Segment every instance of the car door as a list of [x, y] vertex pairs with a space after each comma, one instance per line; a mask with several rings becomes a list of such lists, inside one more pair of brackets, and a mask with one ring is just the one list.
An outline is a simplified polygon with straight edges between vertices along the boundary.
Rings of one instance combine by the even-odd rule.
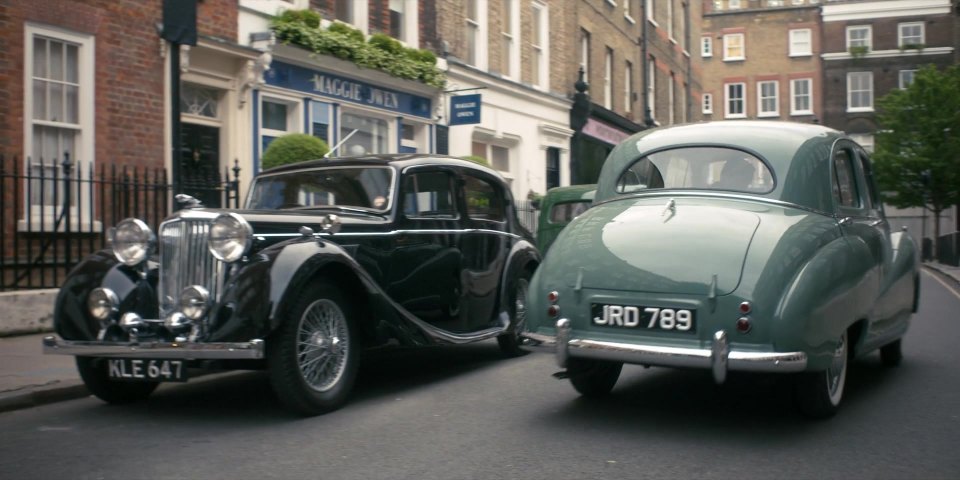
[[463, 253], [464, 268], [462, 274], [465, 304], [469, 306], [466, 320], [472, 329], [487, 328], [496, 316], [500, 283], [509, 247], [509, 238], [506, 233], [507, 225], [507, 213], [506, 196], [500, 182], [482, 172], [467, 170], [461, 174], [462, 192], [466, 215], [465, 224], [468, 229], [462, 238], [461, 249]]
[[885, 262], [889, 262], [889, 233], [884, 234], [882, 217], [878, 212], [878, 202], [865, 176], [862, 162], [855, 144], [848, 141], [840, 141], [835, 145], [833, 153], [834, 183], [834, 196], [838, 204], [838, 220], [841, 230], [852, 250], [854, 271], [848, 273], [857, 276], [850, 279], [858, 282], [856, 286], [859, 303], [870, 306], [868, 316], [872, 318], [876, 317], [877, 305]]
[[462, 218], [457, 202], [456, 178], [451, 170], [432, 167], [412, 167], [402, 173], [398, 198], [399, 204], [396, 227], [388, 260], [388, 280], [385, 290], [392, 299], [419, 318], [442, 328], [456, 330], [450, 324], [460, 317], [460, 300], [462, 289], [460, 285], [461, 256], [459, 246]]

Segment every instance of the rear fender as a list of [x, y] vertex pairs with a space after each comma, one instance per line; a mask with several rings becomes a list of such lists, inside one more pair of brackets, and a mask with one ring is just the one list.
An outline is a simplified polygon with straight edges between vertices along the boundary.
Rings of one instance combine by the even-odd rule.
[[525, 240], [520, 240], [511, 249], [501, 278], [499, 295], [500, 299], [500, 312], [509, 315], [510, 307], [509, 303], [511, 297], [510, 292], [515, 288], [513, 281], [519, 273], [525, 270], [529, 270], [531, 277], [541, 261], [540, 253], [533, 244]]

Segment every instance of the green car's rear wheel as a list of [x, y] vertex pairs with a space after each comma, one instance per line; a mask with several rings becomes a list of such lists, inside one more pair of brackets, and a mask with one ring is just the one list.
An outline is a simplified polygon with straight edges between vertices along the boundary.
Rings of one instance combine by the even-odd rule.
[[830, 367], [826, 371], [802, 373], [798, 376], [795, 387], [795, 398], [799, 409], [805, 416], [818, 419], [831, 417], [837, 412], [843, 395], [849, 360], [848, 336], [846, 331], [840, 338], [836, 345]]
[[588, 397], [598, 397], [608, 395], [615, 385], [621, 372], [623, 364], [619, 362], [611, 362], [573, 358], [567, 360], [567, 373], [572, 386], [582, 395]]

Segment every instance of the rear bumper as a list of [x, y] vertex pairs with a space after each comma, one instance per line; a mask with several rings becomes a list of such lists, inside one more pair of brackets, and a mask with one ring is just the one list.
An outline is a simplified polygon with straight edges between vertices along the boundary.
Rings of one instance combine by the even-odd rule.
[[710, 369], [716, 382], [724, 383], [728, 371], [770, 372], [785, 373], [805, 371], [807, 364], [807, 355], [803, 352], [766, 352], [731, 350], [726, 333], [721, 330], [714, 332], [710, 349], [670, 347], [579, 339], [571, 337], [569, 319], [559, 319], [557, 323], [557, 335], [553, 336], [524, 332], [521, 336], [525, 339], [524, 346], [527, 350], [554, 353], [559, 367], [566, 367], [567, 359], [572, 357], [648, 365]]
[[130, 343], [94, 341], [69, 341], [51, 335], [43, 338], [43, 353], [95, 357], [130, 358], [194, 359], [209, 360], [244, 359], [264, 359], [264, 341], [257, 339], [246, 342], [219, 343], [175, 342], [146, 342]]

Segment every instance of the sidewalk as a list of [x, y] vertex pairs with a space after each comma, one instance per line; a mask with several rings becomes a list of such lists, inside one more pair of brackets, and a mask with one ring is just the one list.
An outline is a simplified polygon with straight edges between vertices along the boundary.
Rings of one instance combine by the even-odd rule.
[[43, 333], [6, 337], [0, 337], [0, 412], [30, 407], [42, 404], [83, 397], [89, 394], [80, 379], [72, 356], [60, 355], [43, 355], [42, 350], [42, 338], [53, 333]]
[[[79, 398], [90, 394], [83, 385], [76, 370], [73, 357], [65, 355], [43, 355], [42, 350], [42, 338], [53, 333], [43, 333], [0, 338], [0, 412], [26, 408], [53, 402]], [[960, 285], [960, 267], [925, 262], [924, 267], [944, 274]]]

